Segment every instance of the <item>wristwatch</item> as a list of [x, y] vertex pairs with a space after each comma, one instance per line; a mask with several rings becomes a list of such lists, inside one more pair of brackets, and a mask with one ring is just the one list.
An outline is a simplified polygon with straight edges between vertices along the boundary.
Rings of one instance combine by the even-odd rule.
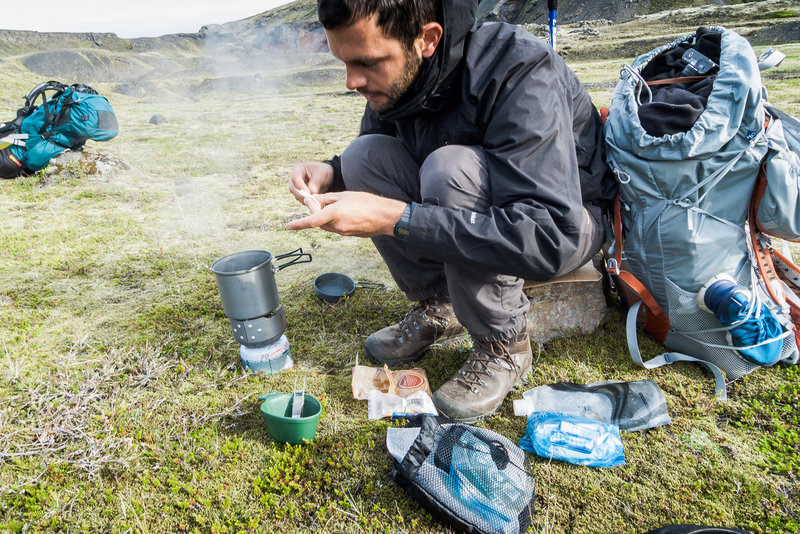
[[408, 241], [410, 230], [411, 217], [416, 203], [412, 202], [407, 204], [401, 217], [395, 225], [393, 231], [394, 237], [404, 241]]

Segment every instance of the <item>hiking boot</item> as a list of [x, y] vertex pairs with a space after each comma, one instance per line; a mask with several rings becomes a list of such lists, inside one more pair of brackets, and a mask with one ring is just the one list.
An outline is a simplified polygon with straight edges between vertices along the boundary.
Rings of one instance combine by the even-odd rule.
[[365, 351], [370, 360], [376, 363], [392, 365], [401, 365], [418, 361], [433, 343], [461, 333], [464, 329], [455, 316], [448, 296], [439, 295], [420, 302], [399, 323], [375, 332], [368, 337], [365, 344]]
[[531, 369], [532, 353], [529, 336], [526, 332], [508, 341], [474, 341], [474, 346], [466, 362], [453, 378], [441, 386], [433, 395], [433, 401], [438, 411], [454, 420], [469, 423], [474, 423], [482, 420], [497, 412], [509, 391], [518, 385], [527, 384], [527, 376]]

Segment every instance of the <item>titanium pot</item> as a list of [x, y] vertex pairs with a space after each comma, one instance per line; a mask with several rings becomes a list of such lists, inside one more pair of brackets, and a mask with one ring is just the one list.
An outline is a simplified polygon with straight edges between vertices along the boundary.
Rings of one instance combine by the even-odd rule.
[[357, 287], [373, 289], [386, 289], [383, 284], [367, 282], [356, 282], [348, 276], [340, 273], [330, 272], [319, 275], [316, 277], [313, 284], [315, 293], [317, 297], [326, 302], [334, 303], [342, 298], [351, 296]]
[[[210, 267], [215, 274], [225, 313], [228, 318], [237, 321], [247, 321], [253, 319], [279, 315], [280, 319], [272, 319], [279, 322], [283, 316], [281, 310], [277, 312], [280, 302], [274, 275], [278, 271], [293, 264], [311, 262], [311, 255], [299, 248], [291, 252], [276, 256], [266, 251], [258, 250], [251, 250], [234, 253], [217, 260]], [[288, 262], [276, 266], [276, 261], [291, 258]]]

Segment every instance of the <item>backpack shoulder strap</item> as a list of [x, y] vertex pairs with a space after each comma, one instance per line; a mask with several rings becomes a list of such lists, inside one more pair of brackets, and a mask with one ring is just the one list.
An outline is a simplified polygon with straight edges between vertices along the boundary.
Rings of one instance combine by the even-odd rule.
[[[52, 80], [42, 83], [33, 88], [25, 97], [25, 106], [17, 110], [17, 116], [14, 122], [18, 129], [23, 120], [34, 112], [38, 107], [36, 103], [37, 99], [41, 97], [43, 107], [46, 117], [46, 124], [50, 123], [54, 118], [54, 114], [47, 105], [48, 100], [61, 95], [67, 87], [65, 84]], [[48, 97], [47, 93], [49, 91], [53, 93]]]
[[[749, 213], [749, 239], [757, 269], [756, 271], [764, 288], [773, 302], [784, 309], [788, 308], [796, 343], [800, 348], [800, 281], [800, 268], [789, 258], [780, 253], [772, 247], [770, 240], [760, 227], [757, 216], [761, 199], [763, 198], [767, 183], [766, 175], [763, 165], [760, 169], [750, 202]], [[792, 294], [787, 294], [783, 288], [791, 290]], [[776, 270], [775, 261], [779, 264], [780, 268]]]

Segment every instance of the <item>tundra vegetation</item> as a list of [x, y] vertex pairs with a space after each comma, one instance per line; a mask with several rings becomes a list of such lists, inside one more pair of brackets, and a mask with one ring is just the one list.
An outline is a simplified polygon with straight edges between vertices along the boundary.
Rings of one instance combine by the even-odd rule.
[[[287, 192], [286, 179], [292, 161], [325, 158], [340, 152], [357, 131], [364, 100], [344, 90], [342, 69], [327, 54], [284, 55], [262, 75], [232, 72], [210, 76], [199, 45], [162, 52], [118, 51], [105, 66], [182, 62], [183, 70], [168, 69], [124, 83], [112, 77], [79, 79], [108, 96], [120, 119], [120, 135], [109, 143], [88, 143], [86, 154], [109, 154], [126, 164], [101, 173], [91, 159], [81, 159], [0, 184], [0, 530], [7, 532], [448, 532], [393, 482], [384, 438], [391, 421], [368, 421], [366, 402], [352, 399], [349, 376], [369, 332], [401, 319], [408, 305], [368, 241], [315, 231], [287, 233], [283, 223], [305, 213]], [[673, 424], [623, 436], [627, 464], [610, 470], [593, 469], [530, 457], [537, 488], [532, 533], [640, 532], [675, 522], [743, 527], [755, 533], [800, 532], [800, 366], [762, 369], [729, 385], [729, 402], [715, 401], [711, 376], [698, 366], [681, 363], [649, 372], [632, 365], [626, 348], [622, 309], [613, 306], [608, 320], [594, 333], [561, 337], [536, 347], [531, 387], [556, 382], [654, 379], [665, 392]], [[295, 368], [272, 376], [244, 371], [208, 265], [221, 256], [238, 250], [263, 249], [279, 255], [301, 246], [314, 260], [276, 273]], [[562, 25], [559, 44], [598, 105], [607, 105], [622, 63], [703, 24], [725, 24], [745, 32], [768, 31], [779, 23], [798, 25], [798, 13], [789, 2], [745, 2], [757, 15], [723, 17], [718, 11], [682, 10], [620, 24]], [[272, 442], [259, 413], [259, 394], [291, 391], [298, 367], [309, 368], [307, 388], [324, 407], [317, 436], [311, 443], [295, 446]], [[24, 66], [30, 57], [19, 50], [0, 57], [0, 117], [12, 118], [22, 95], [45, 78], [65, 76], [54, 65], [35, 72]], [[774, 105], [800, 117], [800, 43], [796, 32], [778, 42], [787, 60], [763, 76]], [[312, 292], [312, 278], [328, 270], [387, 285], [387, 290], [357, 290], [351, 298], [335, 304], [321, 303]], [[467, 339], [434, 349], [421, 361], [435, 390], [460, 366], [469, 347]], [[515, 391], [486, 426], [516, 441], [525, 433], [525, 421], [511, 412]], [[665, 349], [642, 335], [643, 352], [652, 357]]]

